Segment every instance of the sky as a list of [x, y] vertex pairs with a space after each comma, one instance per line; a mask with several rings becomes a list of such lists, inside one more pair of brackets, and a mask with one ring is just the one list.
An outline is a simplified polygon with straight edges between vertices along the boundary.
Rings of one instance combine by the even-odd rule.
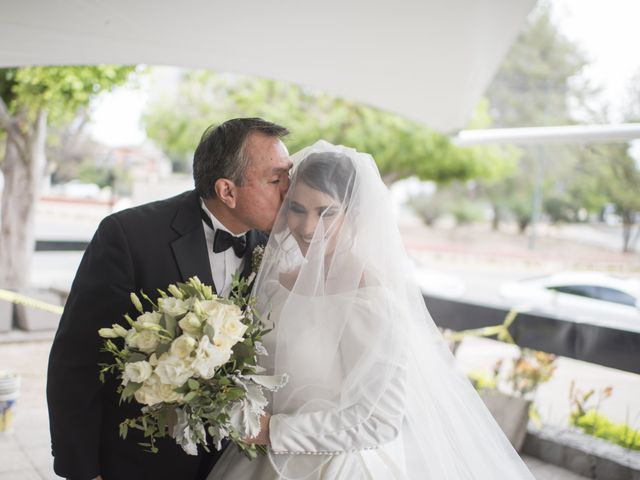
[[[640, 19], [640, 0], [552, 0], [554, 18], [561, 30], [567, 37], [581, 46], [592, 64], [584, 72], [591, 80], [603, 87], [604, 100], [618, 111], [625, 100], [625, 91], [634, 73], [640, 70], [640, 31], [638, 27]], [[621, 118], [614, 118], [616, 122]]]
[[[638, 23], [640, 16], [640, 0], [551, 0], [552, 9], [554, 18], [561, 31], [570, 39], [581, 45], [592, 65], [584, 71], [593, 83], [603, 88], [603, 102], [611, 106], [612, 112], [612, 121], [620, 121], [618, 112], [624, 101], [625, 90], [634, 72], [640, 69], [640, 29]], [[140, 117], [149, 92], [143, 87], [137, 91], [126, 88], [122, 88], [113, 93], [102, 96], [95, 106], [93, 122], [90, 126], [90, 132], [95, 139], [112, 146], [137, 144], [145, 140], [145, 135], [140, 123]]]

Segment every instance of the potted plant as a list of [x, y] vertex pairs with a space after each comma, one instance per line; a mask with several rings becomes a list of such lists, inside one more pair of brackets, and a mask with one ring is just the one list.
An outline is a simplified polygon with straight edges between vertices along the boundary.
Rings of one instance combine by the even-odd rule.
[[[556, 355], [519, 347], [519, 355], [509, 361], [499, 360], [491, 370], [472, 371], [468, 375], [486, 405], [516, 450], [520, 451], [525, 439], [530, 416], [536, 416], [532, 401], [538, 386], [551, 378], [556, 368]], [[460, 341], [469, 336], [481, 337], [496, 336], [499, 340], [511, 344], [515, 343], [508, 329], [521, 310], [513, 308], [507, 315], [503, 323], [499, 325], [464, 331], [444, 335], [454, 354]]]
[[520, 349], [518, 356], [508, 361], [498, 360], [491, 371], [473, 371], [468, 375], [481, 397], [509, 440], [517, 451], [521, 450], [526, 434], [528, 421], [531, 415], [535, 415], [533, 403], [533, 398], [539, 385], [547, 381], [551, 378], [556, 367], [556, 359], [555, 355], [529, 349]]

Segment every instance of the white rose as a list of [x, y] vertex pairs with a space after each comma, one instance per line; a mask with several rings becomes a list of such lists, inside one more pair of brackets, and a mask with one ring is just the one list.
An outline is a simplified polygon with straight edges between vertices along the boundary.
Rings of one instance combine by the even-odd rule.
[[220, 326], [219, 331], [220, 334], [236, 341], [236, 342], [242, 340], [243, 336], [246, 331], [248, 327], [240, 321], [240, 317], [227, 317]]
[[159, 397], [162, 401], [167, 403], [176, 402], [180, 402], [184, 399], [184, 395], [174, 391], [174, 387], [166, 384], [158, 383], [156, 386], [156, 392]]
[[133, 331], [128, 334], [125, 340], [128, 346], [136, 348], [145, 353], [150, 353], [154, 352], [159, 343], [159, 339], [158, 334], [154, 331], [148, 330], [144, 330], [140, 332]]
[[239, 307], [235, 305], [229, 305], [221, 304], [216, 310], [210, 313], [207, 319], [207, 324], [211, 325], [214, 330], [213, 343], [217, 346], [223, 348], [230, 348], [236, 343], [242, 339], [248, 327], [241, 322], [242, 313]]
[[163, 402], [180, 402], [184, 397], [183, 395], [174, 391], [172, 385], [163, 384], [160, 378], [156, 374], [152, 374], [135, 393], [134, 396], [139, 403], [151, 406]]
[[139, 326], [144, 326], [145, 324], [156, 325], [160, 323], [162, 316], [159, 312], [147, 312], [137, 317], [136, 322]]
[[159, 403], [163, 401], [160, 397], [157, 390], [156, 386], [160, 383], [158, 376], [154, 374], [147, 379], [144, 383], [134, 394], [135, 398], [139, 403], [150, 406]]
[[209, 379], [213, 377], [217, 368], [225, 364], [231, 358], [231, 350], [227, 349], [219, 348], [212, 344], [207, 336], [203, 336], [200, 340], [198, 347], [196, 350], [196, 357], [191, 366], [194, 371], [202, 378]]
[[197, 315], [189, 311], [178, 323], [181, 329], [186, 333], [195, 336], [200, 336], [201, 322]]
[[155, 371], [162, 383], [174, 386], [180, 386], [186, 382], [194, 373], [185, 360], [164, 353], [159, 359]]
[[139, 362], [126, 363], [123, 378], [122, 384], [127, 386], [128, 382], [141, 383], [147, 380], [151, 376], [153, 369], [149, 362], [145, 361], [137, 361]]
[[188, 335], [183, 334], [172, 342], [170, 349], [171, 354], [176, 357], [183, 359], [187, 358], [195, 348], [198, 342], [192, 337]]
[[166, 298], [160, 298], [158, 301], [158, 305], [160, 310], [169, 315], [175, 317], [182, 315], [188, 311], [188, 305], [185, 301], [175, 298], [170, 297]]
[[200, 306], [206, 315], [208, 316], [214, 313], [218, 310], [218, 308], [223, 306], [224, 304], [216, 300], [202, 300], [204, 301], [199, 301]]

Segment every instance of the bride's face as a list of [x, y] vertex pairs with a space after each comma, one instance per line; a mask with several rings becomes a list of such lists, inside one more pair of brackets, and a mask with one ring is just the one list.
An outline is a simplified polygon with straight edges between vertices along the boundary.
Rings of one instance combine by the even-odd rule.
[[[289, 198], [289, 207], [287, 213], [287, 223], [303, 255], [306, 255], [313, 242], [326, 241], [325, 255], [331, 254], [335, 250], [337, 242], [337, 233], [341, 230], [344, 219], [344, 212], [340, 203], [331, 196], [321, 191], [315, 189], [302, 182], [298, 182]], [[313, 238], [319, 225], [324, 233], [323, 238]]]

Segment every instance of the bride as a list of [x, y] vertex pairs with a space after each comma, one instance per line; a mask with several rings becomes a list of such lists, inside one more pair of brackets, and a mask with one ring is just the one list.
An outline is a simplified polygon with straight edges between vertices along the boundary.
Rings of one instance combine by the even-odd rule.
[[393, 479], [465, 480], [470, 479], [534, 479], [502, 433], [465, 377], [455, 370], [453, 359], [431, 318], [415, 281], [392, 211], [390, 196], [370, 155], [320, 141], [296, 154], [290, 188], [272, 231], [254, 289], [260, 311], [269, 312], [274, 328], [264, 339], [268, 354], [261, 363], [272, 373], [288, 373], [290, 382], [273, 396], [270, 414], [265, 414], [261, 433], [253, 442], [268, 445], [268, 455], [251, 462], [235, 449], [227, 448], [211, 472], [208, 480], [229, 479], [259, 480], [292, 479], [326, 480]]

